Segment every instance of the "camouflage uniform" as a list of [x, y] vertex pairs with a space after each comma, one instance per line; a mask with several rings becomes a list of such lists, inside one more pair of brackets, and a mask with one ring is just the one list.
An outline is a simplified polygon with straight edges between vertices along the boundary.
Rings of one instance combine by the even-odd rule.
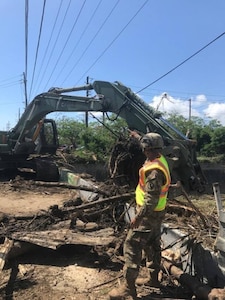
[[163, 149], [163, 141], [161, 136], [156, 133], [147, 133], [141, 140], [141, 146], [145, 154], [147, 159], [144, 165], [139, 171], [139, 182], [136, 189], [136, 202], [137, 204], [135, 217], [131, 220], [130, 227], [124, 245], [124, 259], [125, 257], [124, 273], [125, 283], [109, 292], [109, 299], [125, 299], [126, 296], [130, 296], [135, 300], [137, 295], [135, 283], [138, 276], [139, 270], [142, 260], [142, 256], [143, 250], [148, 261], [152, 260], [150, 275], [151, 277], [149, 283], [153, 286], [157, 286], [158, 282], [158, 273], [160, 269], [161, 257], [160, 236], [161, 238], [161, 224], [165, 214], [165, 209], [168, 189], [170, 184], [170, 177], [168, 165], [164, 156], [160, 154], [159, 149]]
[[139, 227], [135, 229], [129, 229], [124, 245], [124, 253], [125, 261], [124, 272], [125, 278], [132, 276], [133, 278], [137, 278], [142, 259], [142, 253], [144, 250], [147, 261], [152, 261], [151, 272], [159, 272], [160, 268], [161, 258], [161, 247], [160, 243], [161, 233], [161, 225], [165, 214], [165, 210], [161, 211], [153, 211], [158, 202], [161, 188], [165, 181], [165, 177], [162, 171], [155, 169], [149, 172], [146, 176], [145, 197], [145, 204], [142, 206], [137, 206], [137, 214], [141, 221]]

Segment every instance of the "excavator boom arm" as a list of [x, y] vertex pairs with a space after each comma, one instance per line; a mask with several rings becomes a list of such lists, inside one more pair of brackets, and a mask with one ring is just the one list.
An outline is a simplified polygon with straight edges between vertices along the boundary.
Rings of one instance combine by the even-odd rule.
[[[162, 118], [156, 118], [154, 110], [128, 88], [120, 83], [113, 83], [102, 81], [96, 81], [91, 85], [67, 89], [53, 89], [49, 92], [38, 95], [34, 99], [28, 106], [17, 124], [11, 132], [10, 136], [14, 139], [18, 139], [18, 143], [20, 143], [26, 133], [26, 131], [30, 129], [49, 113], [58, 111], [65, 112], [86, 112], [90, 111], [111, 112], [116, 114], [125, 119], [129, 127], [144, 133], [147, 131], [156, 131], [169, 139], [173, 139], [173, 137], [162, 124], [165, 123]], [[88, 97], [65, 95], [61, 93], [79, 91], [81, 90], [94, 90], [97, 94], [93, 97]], [[185, 136], [179, 132], [181, 139], [185, 139]]]

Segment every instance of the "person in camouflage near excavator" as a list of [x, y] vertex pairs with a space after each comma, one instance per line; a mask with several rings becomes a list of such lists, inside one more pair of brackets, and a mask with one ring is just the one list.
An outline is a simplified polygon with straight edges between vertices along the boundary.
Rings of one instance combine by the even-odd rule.
[[109, 292], [109, 299], [124, 299], [128, 296], [132, 296], [135, 300], [137, 296], [135, 283], [142, 278], [138, 278], [139, 270], [142, 260], [142, 255], [144, 251], [147, 260], [153, 262], [149, 266], [149, 274], [148, 283], [150, 286], [159, 287], [158, 275], [160, 270], [161, 258], [161, 225], [165, 215], [165, 210], [167, 199], [168, 190], [171, 182], [170, 173], [167, 161], [161, 153], [161, 151], [164, 145], [161, 135], [154, 133], [147, 133], [141, 139], [137, 132], [132, 131], [130, 135], [140, 139], [140, 144], [146, 157], [146, 161], [139, 171], [139, 182], [136, 189], [136, 212], [134, 217], [131, 221], [130, 226], [124, 245], [124, 259], [125, 257], [124, 273], [125, 283]]

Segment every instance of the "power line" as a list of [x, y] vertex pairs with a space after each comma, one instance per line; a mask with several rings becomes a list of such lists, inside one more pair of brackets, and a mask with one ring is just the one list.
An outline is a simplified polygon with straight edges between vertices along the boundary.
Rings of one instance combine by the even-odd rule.
[[13, 81], [3, 84], [0, 84], [1, 89], [2, 88], [5, 88], [17, 85], [23, 83], [23, 82], [22, 78], [21, 80]]
[[[178, 98], [182, 100], [189, 97], [196, 97], [200, 95], [204, 95], [207, 99], [207, 101], [211, 102], [212, 101], [224, 102], [225, 95], [220, 95], [204, 93], [199, 93], [188, 91], [180, 91], [170, 90], [166, 90], [166, 93], [173, 97], [174, 98]], [[141, 94], [148, 98], [153, 97], [159, 95], [160, 95], [163, 93], [165, 93], [165, 89], [152, 89], [145, 92]], [[209, 98], [221, 98], [217, 100], [209, 100]], [[134, 91], [135, 86], [132, 87], [134, 87], [133, 89]], [[180, 95], [183, 95], [181, 98]], [[137, 86], [136, 87], [137, 89]]]
[[27, 95], [27, 78], [28, 60], [28, 23], [29, 5], [29, 0], [26, 0], [25, 5], [25, 72], [23, 74], [24, 81], [25, 99], [25, 105], [26, 107], [28, 102]]
[[12, 79], [21, 78], [21, 75], [16, 75], [18, 76], [14, 76], [7, 79], [1, 80], [0, 79], [0, 84], [8, 81], [11, 81]]
[[[178, 96], [175, 96], [180, 98], [179, 95], [186, 95], [182, 97], [184, 97], [187, 98], [191, 96], [198, 96], [203, 94], [207, 99], [208, 97], [215, 98], [221, 98], [221, 99], [217, 101], [224, 101], [225, 95], [217, 94], [211, 94], [199, 92], [199, 93], [191, 91], [171, 90], [166, 90], [166, 93], [172, 95], [173, 93], [173, 97], [175, 97], [174, 94]], [[163, 93], [165, 93], [165, 89], [159, 88], [152, 88], [147, 90], [141, 94], [147, 97], [151, 97], [153, 94], [153, 97], [159, 95], [160, 95]], [[139, 86], [131, 84], [130, 86], [134, 92], [135, 89], [142, 88]]]
[[75, 85], [80, 82], [80, 81], [90, 70], [97, 62], [106, 52], [119, 37], [128, 26], [134, 19], [144, 7], [147, 4], [148, 0], [146, 0], [137, 11], [133, 16], [128, 22], [116, 36], [105, 49], [98, 57], [88, 69], [80, 78]]
[[41, 36], [42, 30], [43, 21], [44, 17], [45, 8], [46, 0], [44, 0], [42, 14], [40, 27], [39, 32], [38, 42], [36, 50], [35, 61], [33, 72], [31, 84], [30, 88], [30, 92], [29, 97], [30, 97], [32, 89], [34, 77], [35, 72], [36, 68], [36, 66], [38, 55], [39, 48]]
[[139, 93], [147, 88], [160, 80], [166, 76], [171, 73], [185, 63], [192, 58], [198, 54], [210, 45], [220, 38], [225, 34], [225, 32], [224, 32], [218, 36], [213, 40], [200, 49], [189, 57], [179, 64], [163, 75], [161, 76], [157, 79], [152, 82], [137, 92], [135, 93]]
[[[60, 5], [59, 5], [56, 17], [51, 31], [50, 38], [49, 38], [47, 46], [45, 51], [44, 54], [41, 64], [41, 66], [39, 70], [38, 77], [37, 75], [36, 82], [37, 82], [40, 76], [41, 71], [43, 67], [45, 58], [46, 58], [49, 48], [50, 44], [52, 40], [53, 34], [55, 30], [56, 25], [59, 15], [62, 6], [63, 0], [61, 0]], [[37, 88], [38, 89], [40, 85], [40, 82]]]
[[[84, 35], [88, 28], [91, 23], [92, 20], [93, 22], [93, 19], [98, 9], [99, 8], [102, 1], [103, 0], [100, 0], [98, 4], [93, 13], [89, 19], [89, 20], [86, 26], [80, 36], [80, 37], [77, 42], [70, 54], [64, 65], [58, 74], [54, 82], [53, 81], [53, 85], [54, 87], [54, 83], [59, 77], [62, 73], [66, 66], [70, 60], [70, 59], [74, 53], [81, 40], [84, 36]], [[83, 53], [87, 51], [85, 49], [85, 51]], [[64, 79], [63, 83], [65, 81]]]
[[7, 101], [2, 103], [0, 100], [0, 106], [4, 106], [4, 105], [8, 106], [12, 104], [14, 105], [17, 104], [21, 104], [21, 102], [20, 101], [16, 101], [12, 100], [14, 101]]
[[91, 40], [87, 46], [83, 52], [82, 50], [82, 54], [73, 66], [66, 77], [63, 81], [62, 84], [66, 81], [66, 79], [70, 76], [72, 72], [75, 68], [79, 62], [85, 54], [86, 53], [88, 49], [96, 38], [97, 36], [100, 32], [104, 26], [107, 21], [110, 17], [117, 6], [119, 4], [120, 0], [118, 0], [110, 11], [109, 14], [108, 14], [99, 28], [96, 33]]
[[81, 8], [76, 19], [75, 20], [75, 21], [69, 34], [62, 50], [56, 62], [54, 67], [48, 80], [45, 86], [45, 90], [47, 86], [58, 64], [59, 60], [60, 60], [65, 49], [71, 36], [74, 29], [80, 16], [86, 2], [86, 0], [83, 3]]
[[28, 64], [27, 65], [28, 59], [28, 20], [29, 6], [29, 2], [30, 1], [26, 0], [25, 5], [25, 74], [27, 77], [27, 66]]
[[[71, 4], [71, 0], [70, 0], [67, 6], [66, 11], [64, 15], [63, 19], [59, 28], [60, 28], [59, 30], [53, 46], [52, 49], [51, 54], [50, 52], [49, 58], [47, 62], [46, 66], [43, 73], [45, 74], [48, 67], [51, 59], [53, 56], [54, 50], [56, 49], [56, 45], [58, 41], [60, 35], [63, 28], [66, 17], [69, 10], [69, 8]], [[39, 87], [44, 77], [43, 75], [41, 82], [40, 80]]]

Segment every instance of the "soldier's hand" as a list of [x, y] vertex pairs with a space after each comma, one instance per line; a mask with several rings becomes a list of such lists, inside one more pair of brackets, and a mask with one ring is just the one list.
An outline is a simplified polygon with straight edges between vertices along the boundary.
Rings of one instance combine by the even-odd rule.
[[139, 140], [140, 140], [141, 136], [142, 135], [140, 135], [135, 131], [130, 130], [129, 129], [130, 137], [133, 137]]
[[131, 229], [133, 229], [139, 227], [141, 220], [137, 218], [135, 218], [131, 220], [130, 225]]

